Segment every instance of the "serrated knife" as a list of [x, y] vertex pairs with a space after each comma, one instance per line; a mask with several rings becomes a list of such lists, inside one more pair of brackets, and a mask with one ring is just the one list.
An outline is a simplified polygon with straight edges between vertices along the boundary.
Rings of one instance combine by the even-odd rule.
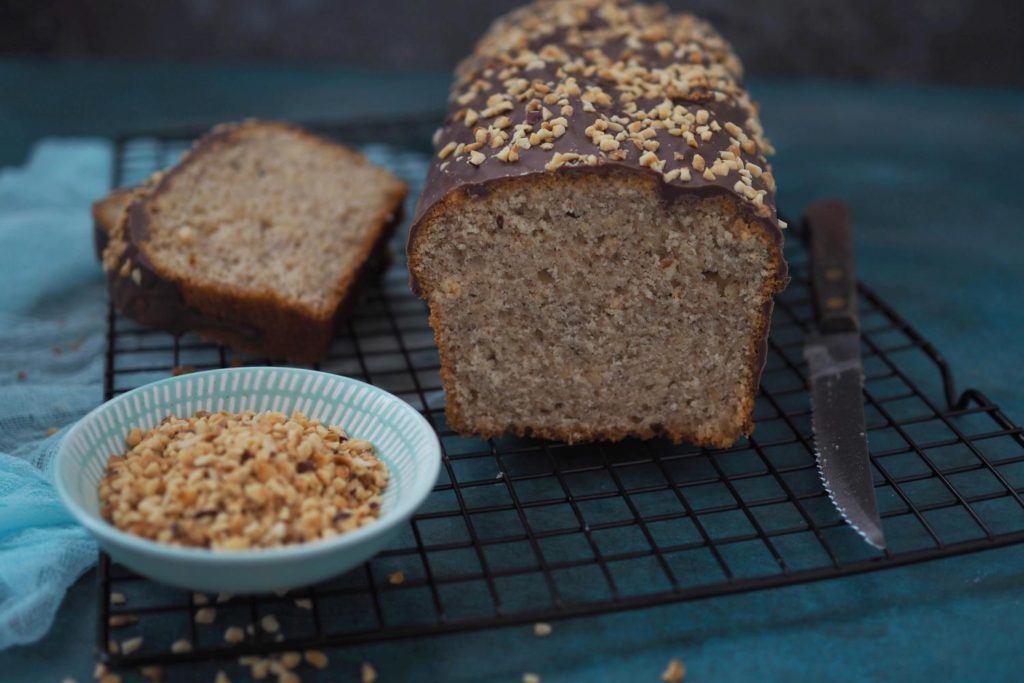
[[884, 551], [886, 545], [873, 483], [866, 436], [863, 395], [864, 375], [860, 352], [860, 329], [857, 311], [852, 225], [847, 205], [837, 200], [823, 200], [810, 205], [803, 216], [811, 241], [811, 274], [816, 314], [817, 330], [809, 334], [804, 347], [804, 357], [808, 364], [815, 452], [820, 476], [833, 503], [846, 521], [872, 546]]

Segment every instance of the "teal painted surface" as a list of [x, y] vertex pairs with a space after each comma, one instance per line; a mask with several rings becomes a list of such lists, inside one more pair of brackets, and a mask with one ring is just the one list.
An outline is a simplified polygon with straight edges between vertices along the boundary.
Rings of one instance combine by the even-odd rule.
[[[838, 195], [850, 201], [855, 213], [860, 274], [946, 355], [961, 386], [982, 388], [1019, 422], [1024, 418], [1024, 224], [1024, 173], [1012, 166], [1024, 151], [1024, 91], [793, 81], [752, 83], [778, 154], [775, 160], [783, 210], [792, 215], [815, 196]], [[356, 680], [360, 661], [373, 661], [383, 681], [518, 681], [524, 671], [537, 671], [545, 681], [656, 681], [669, 657], [683, 658], [689, 670], [687, 681], [815, 681], [1020, 680], [1024, 660], [1018, 640], [1024, 624], [1024, 547], [1016, 547], [835, 581], [558, 623], [549, 639], [536, 639], [526, 627], [330, 651], [331, 670], [302, 680]], [[113, 64], [101, 65], [0, 62], [0, 164], [17, 163], [38, 136], [55, 134], [107, 134], [126, 129], [202, 124], [249, 115], [289, 117], [304, 120], [435, 110], [443, 106], [446, 74], [400, 75], [303, 68]], [[0, 681], [90, 679], [95, 607], [91, 573], [72, 590], [49, 637], [43, 643], [0, 653]], [[202, 667], [169, 680], [212, 680], [212, 668]]]

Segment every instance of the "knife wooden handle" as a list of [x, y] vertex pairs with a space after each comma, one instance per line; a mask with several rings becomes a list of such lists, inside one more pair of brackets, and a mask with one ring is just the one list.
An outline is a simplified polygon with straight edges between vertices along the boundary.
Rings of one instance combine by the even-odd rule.
[[849, 210], [846, 204], [837, 199], [827, 199], [813, 203], [806, 208], [803, 218], [810, 234], [812, 282], [819, 329], [823, 333], [839, 332], [858, 330], [856, 279], [854, 261], [853, 228]]

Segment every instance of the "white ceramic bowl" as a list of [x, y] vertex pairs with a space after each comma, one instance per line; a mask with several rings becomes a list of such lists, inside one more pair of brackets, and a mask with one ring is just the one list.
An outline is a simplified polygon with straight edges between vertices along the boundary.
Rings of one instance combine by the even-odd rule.
[[[248, 367], [194, 373], [159, 381], [120, 395], [88, 414], [71, 429], [61, 445], [55, 460], [56, 486], [65, 505], [113, 559], [150, 578], [169, 584], [198, 591], [248, 593], [283, 590], [313, 583], [350, 570], [382, 549], [399, 531], [432, 490], [439, 471], [442, 453], [435, 432], [421, 415], [401, 399], [366, 383], [332, 374], [294, 368]], [[133, 427], [151, 429], [168, 415], [187, 417], [199, 410], [219, 411], [270, 410], [288, 413], [297, 410], [328, 425], [338, 425], [353, 437], [370, 441], [391, 472], [383, 498], [380, 518], [367, 526], [326, 540], [276, 548], [239, 551], [215, 551], [162, 544], [120, 531], [100, 517], [97, 487], [110, 455], [124, 453], [126, 436]]]

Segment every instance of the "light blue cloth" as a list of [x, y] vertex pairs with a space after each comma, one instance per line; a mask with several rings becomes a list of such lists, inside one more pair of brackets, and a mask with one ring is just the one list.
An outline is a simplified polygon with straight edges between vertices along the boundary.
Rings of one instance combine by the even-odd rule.
[[26, 167], [0, 170], [0, 270], [5, 285], [0, 293], [0, 649], [37, 640], [47, 633], [67, 588], [96, 561], [96, 546], [86, 532], [73, 521], [60, 502], [53, 487], [50, 466], [62, 433], [50, 433], [72, 423], [101, 401], [105, 312], [102, 275], [92, 253], [90, 203], [108, 189], [111, 158], [109, 144], [93, 140], [45, 141], [36, 147]]

